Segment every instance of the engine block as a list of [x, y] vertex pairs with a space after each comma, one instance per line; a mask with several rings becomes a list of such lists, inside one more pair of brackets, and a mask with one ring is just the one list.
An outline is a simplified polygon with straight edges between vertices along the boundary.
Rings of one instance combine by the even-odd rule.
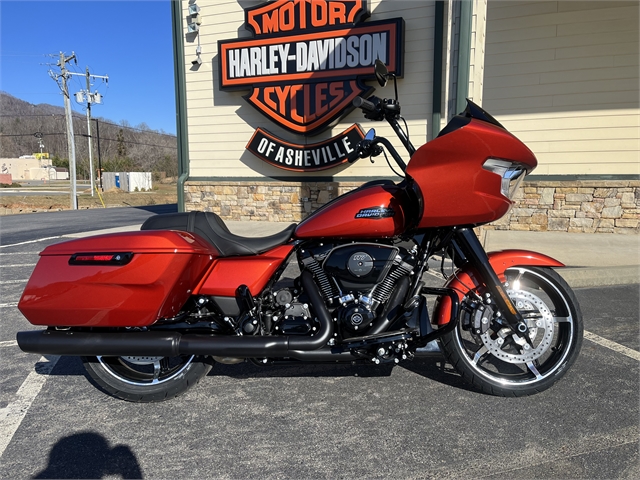
[[322, 292], [328, 306], [332, 308], [332, 315], [344, 336], [364, 335], [384, 309], [381, 305], [388, 301], [398, 281], [402, 278], [413, 273], [416, 262], [414, 255], [403, 248], [383, 244], [362, 242], [343, 244], [320, 244], [299, 252], [299, 261], [301, 268], [306, 268], [312, 272]]

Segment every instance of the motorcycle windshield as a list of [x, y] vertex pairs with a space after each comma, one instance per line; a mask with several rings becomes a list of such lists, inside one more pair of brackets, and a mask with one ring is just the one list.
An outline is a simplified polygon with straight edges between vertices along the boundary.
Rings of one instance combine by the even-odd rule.
[[495, 118], [479, 106], [467, 98], [467, 106], [463, 112], [453, 117], [449, 123], [444, 127], [438, 135], [440, 137], [453, 132], [465, 126], [473, 119], [480, 120], [489, 123], [505, 130], [504, 126], [498, 122]]

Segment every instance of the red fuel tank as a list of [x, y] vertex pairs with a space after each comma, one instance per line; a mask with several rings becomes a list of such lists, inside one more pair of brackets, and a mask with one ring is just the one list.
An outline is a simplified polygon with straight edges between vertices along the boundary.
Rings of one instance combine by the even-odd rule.
[[407, 219], [403, 205], [404, 191], [393, 183], [381, 185], [374, 185], [361, 187], [338, 198], [327, 204], [299, 224], [294, 233], [294, 237], [298, 239], [317, 238], [376, 238], [393, 237], [404, 231]]

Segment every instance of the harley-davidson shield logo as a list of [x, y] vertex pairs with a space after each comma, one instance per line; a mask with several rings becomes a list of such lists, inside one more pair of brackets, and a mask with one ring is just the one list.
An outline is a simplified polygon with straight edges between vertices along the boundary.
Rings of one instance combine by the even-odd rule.
[[223, 40], [218, 42], [219, 74], [220, 88], [224, 90], [235, 89], [252, 89], [250, 93], [243, 98], [271, 120], [293, 133], [308, 136], [317, 134], [336, 123], [352, 109], [352, 100], [357, 96], [366, 96], [374, 89], [362, 83], [362, 79], [373, 76], [373, 66], [376, 59], [384, 61], [391, 73], [402, 76], [402, 52], [403, 20], [399, 18], [362, 23], [369, 14], [365, 0], [278, 0], [245, 10], [245, 25], [254, 34], [252, 39]]

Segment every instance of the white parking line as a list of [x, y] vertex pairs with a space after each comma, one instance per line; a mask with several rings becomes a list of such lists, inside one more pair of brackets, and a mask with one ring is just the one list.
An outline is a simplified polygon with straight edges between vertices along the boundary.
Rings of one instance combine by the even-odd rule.
[[36, 365], [36, 370], [30, 373], [18, 390], [16, 394], [16, 400], [12, 402], [0, 410], [0, 456], [2, 456], [29, 409], [60, 357], [51, 355], [48, 359], [43, 356]]
[[607, 348], [636, 360], [640, 361], [640, 352], [637, 351], [614, 342], [587, 331], [584, 331], [584, 338], [606, 348]]
[[16, 307], [18, 304], [18, 302], [13, 302], [9, 303], [2, 303], [0, 304], [0, 308], [5, 308]]
[[17, 255], [39, 255], [40, 252], [34, 252], [8, 252], [0, 253], [0, 256]]
[[23, 245], [28, 244], [35, 243], [48, 240], [62, 238], [61, 234], [58, 236], [46, 237], [44, 238], [33, 240], [12, 244], [4, 245], [0, 245], [0, 248], [6, 248], [10, 247]]
[[29, 279], [18, 279], [16, 280], [8, 280], [0, 281], [0, 285], [9, 284], [15, 284], [24, 283], [28, 282]]
[[13, 340], [11, 341], [1, 341], [0, 343], [0, 347], [4, 347], [17, 346], [17, 341]]
[[0, 268], [4, 268], [21, 267], [28, 267], [37, 265], [34, 263], [28, 263], [30, 264], [18, 264], [4, 265], [0, 265]]

